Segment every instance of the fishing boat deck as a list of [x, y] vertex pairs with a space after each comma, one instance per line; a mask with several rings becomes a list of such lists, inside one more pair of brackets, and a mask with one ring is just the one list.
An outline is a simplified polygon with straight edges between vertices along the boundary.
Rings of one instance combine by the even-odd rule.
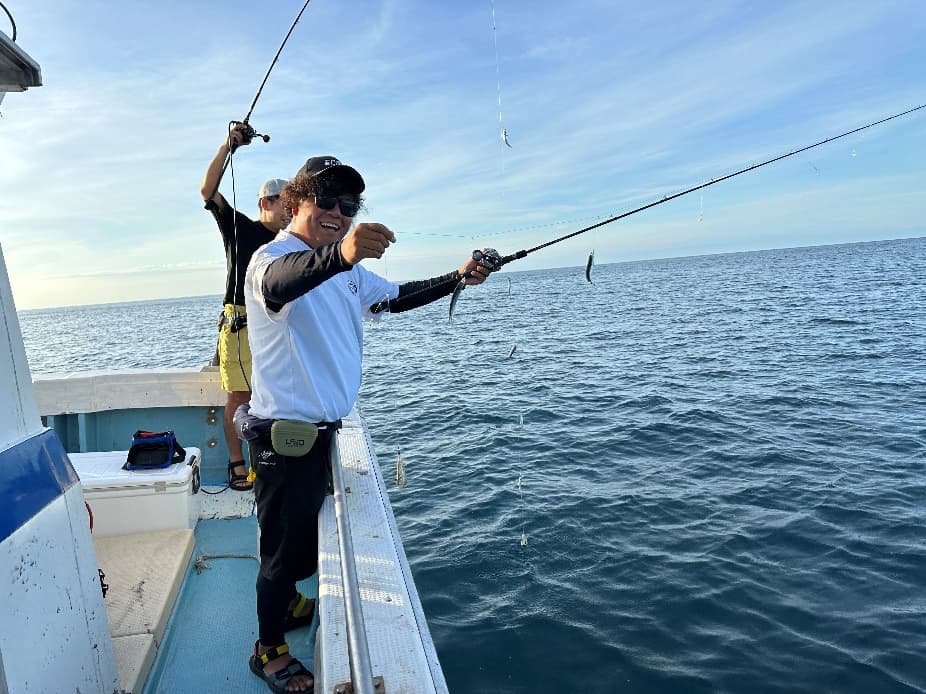
[[[183, 585], [143, 693], [229, 691], [259, 694], [267, 691], [267, 686], [249, 671], [248, 659], [257, 638], [255, 587], [258, 565], [255, 554], [257, 525], [255, 515], [241, 518], [201, 520], [195, 531], [195, 549], [186, 570]], [[309, 669], [314, 670], [313, 663], [315, 625], [290, 632], [287, 636], [291, 650]], [[304, 594], [315, 594], [314, 581], [301, 582], [299, 588]], [[242, 555], [225, 558], [214, 555]]]
[[[127, 371], [40, 378], [35, 382], [39, 410], [73, 455], [108, 456], [134, 429], [172, 430], [187, 448], [201, 454], [202, 490], [197, 494], [190, 474], [168, 490], [149, 482], [154, 498], [169, 505], [180, 526], [192, 517], [194, 550], [181, 560], [171, 555], [166, 563], [175, 567], [171, 578], [144, 572], [139, 561], [127, 560], [126, 577], [111, 581], [113, 590], [129, 591], [124, 604], [139, 603], [133, 589], [151, 580], [165, 585], [182, 581], [176, 600], [165, 600], [166, 627], [155, 619], [141, 618], [144, 624], [125, 634], [110, 630], [127, 643], [153, 636], [151, 645], [140, 643], [132, 653], [116, 644], [123, 687], [138, 692], [266, 691], [266, 684], [249, 671], [248, 662], [256, 637], [257, 526], [252, 493], [222, 490], [226, 455], [218, 434], [223, 416], [217, 374], [210, 370], [176, 369], [152, 377], [149, 372]], [[390, 505], [387, 488], [362, 417], [356, 409], [345, 419], [337, 438], [336, 455], [345, 488], [343, 510], [353, 545], [355, 583], [350, 591], [364, 619], [369, 654], [356, 656], [367, 661], [370, 676], [384, 680], [388, 691], [421, 693], [447, 690]], [[288, 634], [289, 649], [315, 673], [319, 689], [328, 691], [349, 681], [347, 618], [340, 541], [333, 497], [327, 498], [319, 517], [319, 577], [299, 585], [300, 591], [319, 600], [315, 625]], [[139, 533], [127, 524], [141, 517], [158, 520], [135, 504], [108, 518], [120, 532]], [[109, 605], [122, 599], [106, 597], [111, 627], [128, 616], [113, 613]], [[108, 488], [95, 491], [122, 499], [118, 491]], [[188, 508], [198, 507], [198, 514], [187, 515]]]
[[[257, 525], [252, 494], [226, 491], [212, 496], [205, 495], [202, 519], [194, 530], [178, 529], [94, 538], [94, 550], [108, 586], [105, 602], [121, 685], [125, 692], [186, 692], [231, 689], [236, 692], [265, 691], [267, 687], [250, 672], [247, 663], [256, 636], [255, 599]], [[316, 625], [291, 632], [287, 637], [292, 650], [311, 670]], [[317, 582], [312, 578], [299, 584], [302, 592], [313, 596], [317, 591]], [[216, 492], [221, 486], [206, 490]]]
[[104, 599], [120, 682], [126, 691], [139, 691], [144, 683], [163, 637], [170, 612], [178, 593], [194, 547], [193, 530], [177, 529], [131, 535], [94, 538], [93, 544], [97, 560], [105, 574], [106, 594]]

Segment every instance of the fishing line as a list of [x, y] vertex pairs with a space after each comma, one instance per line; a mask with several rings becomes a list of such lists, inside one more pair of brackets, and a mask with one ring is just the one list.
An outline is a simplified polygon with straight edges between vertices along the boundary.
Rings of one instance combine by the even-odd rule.
[[492, 0], [491, 6], [492, 12], [492, 24], [497, 86], [497, 102], [500, 136], [504, 144], [510, 148], [511, 146], [509, 142], [507, 130], [504, 125], [502, 111], [502, 99], [500, 81], [500, 65], [498, 49], [495, 1]]
[[[289, 39], [306, 8], [311, 0], [306, 1], [285, 36], [270, 65], [261, 83], [245, 117], [240, 123], [245, 126], [245, 139], [247, 144], [254, 137], [260, 137], [265, 142], [269, 142], [270, 136], [258, 133], [249, 125], [249, 120], [262, 93], [264, 87], [282, 51]], [[230, 163], [231, 158], [236, 147], [228, 147], [230, 148], [218, 179], [219, 183]], [[210, 200], [218, 190], [218, 181], [215, 189], [209, 197]]]
[[[496, 270], [511, 262], [525, 257], [530, 254], [579, 235], [644, 211], [683, 196], [793, 156], [856, 133], [863, 131], [926, 108], [926, 103], [901, 112], [777, 156], [701, 184], [693, 186], [671, 195], [665, 195], [661, 199], [638, 207], [626, 212], [608, 217], [599, 222], [525, 250], [521, 250], [503, 257], [493, 249], [486, 249], [487, 252], [476, 250], [472, 253], [473, 260], [492, 270]], [[468, 271], [461, 279], [451, 297], [449, 313], [452, 322], [453, 309], [465, 285], [465, 279], [471, 275], [472, 271]], [[419, 290], [405, 296], [412, 296], [425, 290]]]
[[612, 216], [600, 222], [555, 239], [501, 258], [498, 267], [537, 251], [592, 230], [638, 213], [696, 191], [703, 189], [721, 182], [834, 141], [926, 108], [926, 103], [907, 110], [837, 135], [825, 139], [739, 170], [702, 184], [696, 185], [674, 194], [665, 196], [659, 200], [646, 204], [624, 213]]
[[[241, 122], [230, 121], [226, 142], [228, 150], [221, 171], [218, 175], [214, 189], [207, 199], [212, 200], [215, 196], [227, 168], [230, 172], [232, 187], [232, 209], [234, 261], [232, 265], [232, 271], [234, 276], [233, 291], [233, 302], [237, 296], [238, 282], [238, 267], [239, 263], [237, 239], [237, 210], [233, 156], [237, 146], [231, 139], [231, 131], [234, 126], [240, 124], [244, 126], [241, 133], [243, 144], [248, 144], [255, 137], [261, 138], [265, 143], [269, 141], [269, 135], [257, 133], [249, 124], [249, 120], [273, 69], [277, 62], [282, 51], [311, 0], [306, 0], [286, 34], [263, 78], [245, 117]], [[237, 360], [249, 392], [251, 387], [242, 362], [241, 353], [241, 337], [236, 329]], [[236, 310], [233, 316], [233, 327], [239, 327], [239, 317]]]
[[483, 238], [495, 238], [521, 232], [587, 222], [593, 220], [602, 220], [609, 215], [603, 214], [591, 215], [535, 224], [509, 228], [501, 231], [490, 231], [482, 233], [467, 232], [463, 233], [447, 233], [424, 231], [418, 231], [414, 233], [415, 238], [438, 238], [475, 240]]
[[[234, 261], [232, 265], [232, 270], [234, 277], [232, 301], [236, 299], [238, 286], [238, 269], [240, 260], [238, 256], [237, 231], [237, 213], [236, 190], [233, 157], [237, 145], [231, 141], [231, 130], [238, 122], [230, 121], [226, 143], [228, 150], [214, 189], [208, 199], [212, 200], [218, 191], [219, 185], [227, 168], [230, 172], [232, 191], [232, 208]], [[249, 123], [250, 118], [274, 67], [277, 62], [282, 51], [294, 30], [298, 22], [311, 0], [307, 0], [304, 4], [285, 36], [260, 84], [258, 89], [245, 117], [240, 123], [244, 126], [242, 130], [242, 144], [248, 144], [255, 137], [260, 137], [265, 143], [270, 141], [269, 135], [257, 133]], [[230, 328], [235, 327], [237, 362], [248, 390], [252, 390], [241, 356], [241, 339], [238, 313], [236, 309], [232, 318], [233, 322]]]
[[[525, 548], [528, 544], [528, 537], [525, 530], [524, 520], [525, 516], [524, 511], [524, 505], [522, 487], [522, 480], [523, 474], [519, 473], [516, 485], [519, 498], [519, 512], [521, 516], [521, 528], [520, 545]], [[523, 414], [519, 414], [518, 442], [523, 450], [523, 425], [524, 421]]]
[[[232, 159], [229, 155], [228, 163], [230, 168], [230, 174], [232, 189], [233, 242], [234, 258], [233, 269], [234, 275], [233, 294], [232, 298], [234, 302], [237, 295], [238, 283], [238, 266], [239, 260], [238, 255], [237, 234], [236, 183]], [[237, 361], [243, 378], [247, 386], [248, 391], [251, 391], [250, 382], [243, 364], [241, 353], [241, 335], [239, 334], [241, 329], [238, 325], [238, 315], [237, 310], [234, 310], [233, 322], [230, 328], [238, 328], [235, 332], [236, 341]]]

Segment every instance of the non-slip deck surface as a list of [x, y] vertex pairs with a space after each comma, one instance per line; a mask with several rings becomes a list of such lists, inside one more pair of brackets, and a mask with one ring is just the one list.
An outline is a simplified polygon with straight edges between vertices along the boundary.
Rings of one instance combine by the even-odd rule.
[[108, 589], [104, 599], [121, 683], [125, 692], [138, 692], [145, 681], [166, 628], [193, 550], [193, 530], [170, 530], [141, 534], [94, 538], [94, 548], [99, 566], [104, 572]]
[[[269, 689], [248, 668], [248, 659], [257, 636], [255, 586], [258, 564], [255, 558], [257, 529], [255, 516], [241, 518], [201, 520], [196, 529], [194, 556], [156, 660], [143, 694], [180, 694], [208, 692], [232, 692], [243, 694], [265, 694]], [[313, 669], [314, 629], [302, 628], [286, 634], [290, 649], [309, 669]], [[317, 591], [313, 580], [300, 583], [299, 588], [304, 594], [313, 595]], [[219, 558], [218, 554], [235, 554], [253, 558]], [[198, 574], [195, 569], [198, 560], [199, 565], [208, 564]]]

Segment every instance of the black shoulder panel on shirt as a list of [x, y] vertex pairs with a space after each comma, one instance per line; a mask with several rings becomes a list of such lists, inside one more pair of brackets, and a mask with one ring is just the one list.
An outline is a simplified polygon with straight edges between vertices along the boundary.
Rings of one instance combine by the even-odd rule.
[[307, 293], [338, 273], [351, 269], [351, 265], [341, 259], [339, 244], [331, 244], [314, 249], [289, 253], [273, 260], [267, 268], [263, 276], [261, 291], [266, 307], [272, 311], [277, 312], [286, 304]]

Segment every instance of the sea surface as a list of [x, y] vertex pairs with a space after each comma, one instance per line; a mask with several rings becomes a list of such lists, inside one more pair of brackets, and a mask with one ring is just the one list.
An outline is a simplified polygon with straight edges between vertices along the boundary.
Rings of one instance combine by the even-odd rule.
[[[769, 692], [926, 692], [926, 238], [599, 265], [586, 284], [583, 268], [496, 273], [485, 286], [466, 289], [449, 324], [446, 300], [368, 327], [362, 404], [386, 479], [393, 478], [398, 450], [406, 466], [408, 486], [390, 490], [399, 527], [452, 693]], [[39, 373], [108, 368], [200, 366], [212, 357], [218, 296], [22, 312], [20, 317], [32, 370]]]

